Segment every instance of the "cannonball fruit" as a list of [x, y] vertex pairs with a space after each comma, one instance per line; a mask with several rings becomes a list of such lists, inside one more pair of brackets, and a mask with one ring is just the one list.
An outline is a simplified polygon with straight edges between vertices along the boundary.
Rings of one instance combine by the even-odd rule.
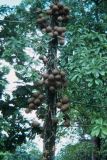
[[44, 95], [40, 94], [38, 98], [41, 100], [45, 99], [44, 98]]
[[67, 14], [69, 14], [69, 9], [66, 5], [64, 8], [64, 9]]
[[56, 31], [55, 30], [53, 34], [55, 35], [53, 36], [58, 36], [58, 32]]
[[51, 92], [54, 92], [55, 90], [54, 86], [50, 86], [49, 89]]
[[51, 32], [52, 31], [52, 27], [50, 26], [49, 25], [46, 29], [47, 32]]
[[50, 9], [46, 11], [47, 15], [52, 15], [52, 10]]
[[34, 101], [36, 99], [33, 97], [28, 99], [28, 103], [30, 103]]
[[60, 81], [56, 81], [56, 87], [61, 87], [62, 83]]
[[29, 109], [35, 109], [35, 107], [34, 103], [31, 103], [28, 105]]
[[57, 102], [56, 106], [59, 108], [61, 108], [61, 104], [62, 106], [61, 102]]
[[59, 3], [58, 2], [58, 7], [62, 9], [64, 7], [63, 4]]
[[46, 28], [44, 28], [43, 27], [42, 32], [46, 32]]
[[61, 17], [60, 15], [58, 18], [58, 21], [62, 21], [63, 19], [62, 15]]
[[59, 40], [59, 44], [62, 45], [64, 45], [65, 41], [63, 40]]
[[44, 84], [43, 80], [39, 80], [37, 83], [37, 86], [42, 86]]
[[36, 99], [40, 94], [40, 92], [37, 92], [33, 93], [33, 95]]
[[51, 74], [48, 76], [48, 79], [51, 80], [49, 81], [54, 80], [54, 76], [55, 75]]
[[55, 69], [51, 72], [55, 75], [56, 75], [60, 72], [56, 69]]
[[46, 79], [47, 79], [49, 75], [46, 73], [44, 75], [43, 73], [43, 78]]
[[47, 64], [48, 63], [48, 59], [46, 58], [44, 58], [43, 61], [44, 64]]
[[69, 104], [65, 104], [61, 106], [61, 111], [64, 112], [68, 110], [69, 110]]
[[25, 111], [26, 114], [30, 113], [32, 110], [30, 108], [26, 108]]
[[60, 80], [61, 79], [61, 75], [56, 75], [55, 78], [56, 80]]
[[47, 78], [44, 82], [45, 85], [48, 85], [49, 83]]
[[40, 125], [38, 121], [33, 121], [32, 124], [31, 124], [33, 128], [39, 127]]
[[66, 96], [65, 95], [62, 99], [62, 103], [65, 104], [69, 102], [69, 98]]
[[48, 33], [48, 35], [52, 37], [53, 37], [54, 33], [53, 35], [53, 32]]
[[65, 77], [66, 73], [64, 71], [60, 71], [61, 76], [64, 77]]
[[38, 98], [34, 100], [34, 104], [38, 106], [41, 104], [39, 103], [41, 103], [39, 98]]
[[40, 55], [42, 56], [39, 56], [39, 59], [42, 60], [44, 59], [44, 56]]

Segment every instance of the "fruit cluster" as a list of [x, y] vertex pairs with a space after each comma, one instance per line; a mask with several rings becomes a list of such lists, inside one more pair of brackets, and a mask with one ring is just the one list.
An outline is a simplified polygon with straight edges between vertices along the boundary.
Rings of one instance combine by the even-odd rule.
[[56, 69], [52, 70], [52, 72], [50, 74], [48, 73], [43, 74], [43, 80], [45, 85], [49, 87], [49, 90], [53, 92], [57, 89], [59, 89], [65, 86], [66, 86], [66, 77], [64, 76], [66, 76], [65, 72], [58, 69]]
[[[69, 8], [60, 3], [56, 3], [56, 4], [51, 5], [49, 9], [45, 11], [41, 11], [40, 9], [37, 10], [38, 16], [37, 23], [41, 30], [46, 33], [53, 38], [58, 38], [58, 41], [60, 45], [63, 45], [64, 44], [64, 40], [66, 29], [66, 27], [62, 27], [62, 23], [64, 22], [64, 23], [68, 22], [69, 18]], [[52, 26], [50, 21], [48, 20], [51, 19], [52, 19], [57, 22], [57, 26]]]
[[68, 111], [70, 106], [68, 97], [66, 96], [64, 96], [59, 102], [58, 101], [56, 105], [59, 109], [60, 108], [61, 111], [64, 112]]
[[70, 107], [69, 100], [70, 99], [66, 96], [65, 96], [61, 98], [59, 102], [56, 103], [56, 107], [60, 109], [61, 112], [62, 110], [63, 114], [63, 120], [64, 118], [63, 126], [65, 127], [69, 127], [70, 125], [70, 119], [68, 115], [67, 116], [66, 111], [68, 111]]
[[28, 105], [29, 103], [28, 108], [28, 109], [33, 110], [37, 110], [40, 105], [42, 104], [44, 97], [44, 95], [39, 92], [34, 92], [36, 93], [33, 93], [32, 97], [28, 99]]

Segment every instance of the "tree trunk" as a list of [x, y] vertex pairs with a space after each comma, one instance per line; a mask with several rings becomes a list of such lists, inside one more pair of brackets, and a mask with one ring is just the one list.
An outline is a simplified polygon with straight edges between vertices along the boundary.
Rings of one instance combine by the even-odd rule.
[[93, 151], [92, 160], [101, 160], [100, 150], [101, 148], [101, 139], [98, 137], [94, 137], [93, 140]]
[[[52, 118], [56, 117], [56, 106], [57, 94], [56, 90], [55, 92], [51, 92], [48, 88], [46, 88], [47, 92], [47, 114], [45, 118], [44, 129], [43, 146], [44, 144], [43, 149], [43, 154], [44, 160], [54, 160], [55, 156], [55, 141], [56, 137], [57, 123], [53, 123], [52, 120]], [[57, 51], [58, 41], [56, 37], [55, 39], [51, 40], [49, 44], [48, 54], [48, 58], [47, 71], [49, 73], [51, 73], [53, 69], [55, 69], [57, 66]], [[57, 25], [58, 25], [55, 17], [53, 17], [51, 21], [51, 26], [52, 28]], [[57, 1], [59, 0], [55, 0], [55, 1], [52, 2], [54, 3], [59, 2]]]

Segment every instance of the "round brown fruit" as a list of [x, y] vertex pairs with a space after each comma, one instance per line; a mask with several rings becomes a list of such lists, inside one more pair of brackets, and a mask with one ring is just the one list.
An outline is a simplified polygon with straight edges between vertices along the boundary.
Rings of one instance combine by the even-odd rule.
[[63, 31], [60, 36], [64, 39], [65, 35], [65, 33]]
[[69, 104], [65, 104], [61, 106], [61, 111], [64, 112], [68, 110], [69, 108]]
[[31, 103], [36, 99], [33, 97], [28, 99], [28, 103]]
[[44, 59], [44, 56], [39, 56], [39, 59], [42, 60]]
[[58, 7], [62, 9], [64, 7], [63, 4], [59, 3], [58, 2]]
[[67, 13], [65, 14], [69, 14], [69, 9], [66, 5], [64, 8], [64, 11]]
[[56, 87], [58, 87], [58, 88], [62, 86], [62, 83], [60, 81], [56, 81]]
[[34, 103], [30, 103], [28, 107], [30, 109], [35, 109], [35, 107]]
[[53, 92], [55, 91], [55, 88], [52, 86], [50, 86], [49, 89], [52, 93]]
[[45, 85], [48, 85], [49, 83], [47, 78], [44, 82]]
[[37, 92], [33, 93], [33, 95], [36, 99], [40, 94], [40, 92]]
[[58, 69], [55, 69], [51, 72], [55, 75], [57, 75], [59, 73]]
[[62, 33], [63, 31], [63, 27], [58, 27], [58, 30], [57, 28], [58, 33]]
[[61, 102], [57, 102], [56, 106], [59, 108], [61, 108], [61, 104], [62, 106]]
[[28, 108], [26, 108], [25, 111], [26, 114], [30, 113], [32, 110]]
[[54, 36], [58, 36], [58, 32], [56, 31], [54, 31]]
[[64, 45], [65, 41], [63, 40], [59, 40], [59, 44], [62, 45]]
[[58, 9], [59, 9], [57, 5], [53, 5], [52, 10], [54, 11], [58, 11]]
[[49, 25], [46, 29], [46, 30], [48, 33], [52, 31], [52, 27], [50, 26]]
[[40, 94], [38, 98], [41, 100], [45, 99], [44, 98], [44, 95]]
[[52, 74], [51, 73], [48, 77], [49, 80], [52, 81], [54, 80], [54, 75]]
[[46, 28], [44, 28], [43, 27], [42, 32], [46, 32]]
[[66, 27], [62, 27], [62, 32], [65, 32], [66, 31]]
[[58, 31], [58, 26], [55, 26], [54, 29], [56, 31]]
[[48, 33], [48, 35], [52, 37], [53, 37], [54, 33], [53, 35], [53, 32]]
[[63, 19], [62, 15], [61, 17], [60, 15], [58, 18], [58, 21], [62, 21]]
[[47, 64], [48, 63], [48, 59], [46, 58], [43, 59], [44, 64]]
[[47, 16], [48, 15], [52, 15], [52, 10], [50, 9], [46, 11]]
[[61, 79], [61, 75], [56, 75], [55, 78], [56, 80], [60, 80]]
[[39, 106], [41, 102], [39, 98], [38, 96], [38, 98], [34, 100], [34, 104], [38, 106]]
[[66, 96], [65, 95], [62, 99], [62, 103], [65, 104], [67, 104], [69, 102], [69, 98]]
[[40, 125], [38, 121], [33, 121], [32, 124], [31, 124], [33, 128], [39, 127]]
[[48, 78], [48, 74], [46, 73], [44, 73], [43, 76], [44, 79], [47, 79]]
[[37, 86], [42, 86], [44, 84], [43, 80], [39, 80], [37, 83]]
[[65, 77], [66, 73], [64, 71], [60, 71], [61, 76], [64, 77]]

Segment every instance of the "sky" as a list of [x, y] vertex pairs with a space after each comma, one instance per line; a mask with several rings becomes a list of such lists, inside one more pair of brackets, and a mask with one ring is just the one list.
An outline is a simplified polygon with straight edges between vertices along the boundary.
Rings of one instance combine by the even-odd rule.
[[0, 5], [7, 5], [12, 6], [17, 5], [22, 1], [20, 0], [0, 0]]

